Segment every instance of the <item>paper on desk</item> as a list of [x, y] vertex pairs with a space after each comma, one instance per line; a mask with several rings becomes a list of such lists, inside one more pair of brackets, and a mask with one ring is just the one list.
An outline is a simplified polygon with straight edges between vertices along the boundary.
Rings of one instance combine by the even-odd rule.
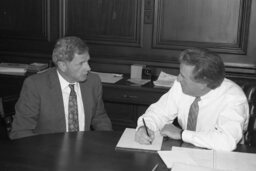
[[250, 171], [254, 171], [256, 167], [256, 154], [247, 153], [235, 152], [229, 152], [210, 150], [199, 149], [195, 149], [179, 147], [174, 147], [173, 146], [172, 151], [158, 151], [158, 153], [168, 168], [172, 168], [176, 163], [179, 163], [187, 165], [203, 167], [209, 168], [216, 170], [226, 170], [239, 171], [243, 170]]
[[209, 167], [213, 168], [214, 166], [213, 162], [214, 152], [213, 150], [201, 149], [192, 148], [176, 147], [172, 147], [172, 151], [175, 151], [179, 153], [182, 152], [186, 154], [191, 158], [195, 160], [198, 166]]
[[0, 63], [0, 74], [4, 74], [17, 75], [23, 75], [25, 74], [27, 70], [27, 66], [26, 64], [6, 63]]
[[177, 148], [173, 147], [172, 150], [173, 151], [158, 151], [158, 153], [168, 168], [172, 168], [174, 163], [179, 163], [188, 164], [196, 166], [208, 167], [213, 168], [213, 151], [211, 150], [194, 149], [186, 148]]
[[95, 72], [91, 71], [91, 72], [96, 74], [99, 75], [99, 76], [101, 80], [101, 82], [106, 83], [115, 83], [123, 78], [123, 75], [121, 74], [109, 73]]
[[128, 81], [137, 85], [143, 85], [151, 81], [147, 79], [145, 79], [131, 78], [126, 81]]
[[235, 171], [243, 171], [241, 170], [248, 171], [255, 171], [256, 169], [256, 154], [251, 153], [233, 152], [215, 151], [215, 154], [214, 167], [218, 169], [223, 169]]
[[173, 84], [173, 83], [177, 78], [178, 77], [170, 74], [164, 73], [166, 72], [161, 71], [161, 73], [159, 75], [157, 80], [153, 82], [155, 86], [168, 87], [170, 88]]
[[18, 73], [25, 73], [26, 71], [26, 69], [24, 68], [14, 68], [0, 67], [0, 72], [8, 72], [13, 73], [11, 72]]
[[162, 145], [163, 137], [164, 136], [160, 135], [159, 131], [157, 132], [155, 132], [155, 138], [151, 145], [145, 145], [139, 144], [139, 143], [135, 141], [135, 135], [136, 129], [130, 128], [126, 128], [123, 133], [120, 139], [119, 140], [118, 144], [116, 146], [117, 150], [118, 148], [125, 149], [143, 150], [150, 151], [156, 151], [161, 150]]
[[225, 171], [223, 170], [222, 170], [211, 168], [201, 166], [197, 166], [188, 164], [178, 163], [174, 163], [173, 168], [172, 166], [172, 171]]

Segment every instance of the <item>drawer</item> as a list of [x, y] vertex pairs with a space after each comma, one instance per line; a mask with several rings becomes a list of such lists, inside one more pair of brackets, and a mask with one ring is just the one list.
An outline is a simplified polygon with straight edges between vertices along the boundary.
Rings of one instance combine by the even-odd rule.
[[135, 89], [137, 88], [129, 89], [131, 88], [119, 87], [104, 87], [103, 90], [103, 100], [105, 101], [120, 102], [129, 103], [140, 104], [149, 105], [157, 101], [164, 93], [162, 92], [153, 91], [145, 90], [141, 88]]

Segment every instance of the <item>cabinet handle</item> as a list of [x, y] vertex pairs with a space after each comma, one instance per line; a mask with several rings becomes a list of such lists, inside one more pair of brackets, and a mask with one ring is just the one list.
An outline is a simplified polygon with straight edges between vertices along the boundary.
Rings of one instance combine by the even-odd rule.
[[123, 97], [124, 98], [128, 98], [133, 99], [137, 98], [137, 96], [124, 94]]

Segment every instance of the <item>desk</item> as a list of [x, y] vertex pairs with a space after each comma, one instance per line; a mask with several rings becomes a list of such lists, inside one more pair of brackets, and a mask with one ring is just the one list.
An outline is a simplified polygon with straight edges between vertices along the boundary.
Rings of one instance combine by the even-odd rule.
[[123, 132], [81, 132], [77, 133], [63, 133], [42, 135], [24, 138], [12, 141], [0, 141], [0, 170], [4, 170], [35, 171], [86, 171], [84, 170], [93, 171], [136, 171], [151, 170], [157, 162], [162, 162], [159, 156], [155, 153], [137, 152], [131, 151], [115, 150], [115, 147], [122, 133]]
[[[168, 170], [157, 153], [121, 150], [115, 150], [115, 147], [122, 133], [117, 131], [109, 132], [104, 132], [100, 131], [96, 132], [65, 133], [50, 134], [24, 138], [11, 141], [0, 141], [0, 170], [9, 171], [17, 170], [22, 171], [86, 171], [84, 170], [93, 171], [142, 171], [146, 170], [151, 171], [155, 164], [159, 163], [158, 171], [166, 171]], [[169, 141], [164, 141], [162, 149], [169, 149], [173, 146], [182, 146], [193, 147], [193, 146], [180, 141], [168, 140]], [[256, 148], [251, 148], [239, 144], [239, 151], [250, 152], [256, 153]]]

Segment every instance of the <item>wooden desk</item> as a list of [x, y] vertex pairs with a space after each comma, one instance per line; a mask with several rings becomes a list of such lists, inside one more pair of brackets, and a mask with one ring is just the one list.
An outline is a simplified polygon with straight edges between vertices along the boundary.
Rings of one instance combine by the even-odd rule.
[[26, 171], [94, 171], [135, 171], [152, 170], [155, 164], [162, 162], [163, 170], [167, 170], [157, 153], [151, 153], [119, 150], [115, 151], [115, 147], [122, 133], [123, 132], [81, 132], [79, 133], [65, 133], [42, 135], [11, 141], [0, 141], [0, 170], [13, 171], [13, 170]]
[[[84, 170], [93, 171], [140, 171], [147, 170], [151, 171], [155, 164], [159, 163], [158, 171], [166, 171], [168, 170], [157, 153], [121, 150], [115, 150], [115, 147], [122, 133], [117, 131], [109, 132], [102, 132], [97, 132], [62, 133], [42, 135], [10, 141], [0, 141], [0, 170], [11, 171], [15, 170], [24, 171], [86, 171]], [[169, 149], [173, 146], [193, 147], [193, 146], [180, 141], [168, 140], [169, 141], [164, 141], [162, 149]], [[256, 153], [256, 149], [254, 148], [243, 146], [239, 146], [239, 151], [250, 152]]]

